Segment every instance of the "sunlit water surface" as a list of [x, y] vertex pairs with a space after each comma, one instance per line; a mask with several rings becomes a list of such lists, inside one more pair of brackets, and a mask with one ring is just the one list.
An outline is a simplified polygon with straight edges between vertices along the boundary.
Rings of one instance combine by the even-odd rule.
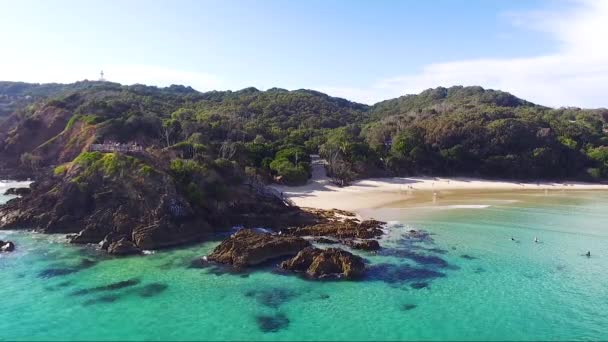
[[[357, 282], [314, 282], [274, 272], [272, 267], [249, 273], [229, 273], [225, 268], [192, 268], [192, 261], [210, 252], [218, 242], [211, 242], [139, 257], [115, 258], [104, 256], [91, 247], [67, 245], [63, 237], [12, 231], [0, 232], [0, 239], [15, 241], [18, 250], [0, 256], [0, 339], [13, 340], [419, 340], [519, 340], [608, 339], [608, 192], [531, 193], [477, 194], [439, 197], [435, 203], [418, 203], [416, 207], [395, 204], [390, 208], [362, 211], [363, 215], [392, 221], [382, 243], [386, 248], [378, 255], [359, 253], [368, 260], [370, 270], [367, 278]], [[418, 239], [406, 238], [409, 229], [422, 229], [432, 234]], [[581, 255], [590, 250], [591, 259]], [[7, 185], [0, 184], [0, 194]]]

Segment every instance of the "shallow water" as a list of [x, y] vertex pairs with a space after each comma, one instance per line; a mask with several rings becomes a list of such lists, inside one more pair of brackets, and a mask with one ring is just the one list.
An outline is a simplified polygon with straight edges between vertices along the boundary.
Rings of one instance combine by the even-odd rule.
[[[192, 261], [209, 252], [218, 242], [213, 242], [167, 251], [158, 251], [145, 257], [111, 258], [98, 253], [94, 248], [66, 245], [63, 237], [19, 232], [0, 232], [0, 239], [11, 239], [18, 245], [16, 253], [0, 255], [0, 291], [2, 302], [0, 313], [0, 337], [10, 340], [88, 340], [401, 340], [405, 339], [504, 340], [608, 339], [608, 285], [605, 279], [608, 269], [608, 192], [520, 193], [453, 195], [440, 196], [435, 203], [420, 203], [414, 208], [393, 204], [391, 208], [363, 211], [363, 215], [393, 221], [382, 244], [387, 247], [378, 255], [361, 253], [369, 262], [370, 271], [367, 278], [358, 282], [313, 282], [273, 272], [272, 267], [251, 273], [235, 274], [220, 268], [192, 268]], [[410, 228], [422, 229], [432, 234], [415, 239], [404, 237]], [[592, 252], [591, 259], [581, 256], [588, 250]], [[536, 235], [541, 243], [533, 242]]]

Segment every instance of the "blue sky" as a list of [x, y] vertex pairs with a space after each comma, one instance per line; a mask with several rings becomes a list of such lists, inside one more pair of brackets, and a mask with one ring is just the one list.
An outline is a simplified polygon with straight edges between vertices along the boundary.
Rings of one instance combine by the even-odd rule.
[[36, 82], [70, 82], [82, 79], [95, 79], [102, 68], [110, 81], [167, 85], [174, 83], [191, 85], [198, 90], [283, 87], [288, 89], [313, 88], [353, 100], [369, 103], [409, 93], [416, 93], [429, 87], [478, 84], [486, 87], [503, 89], [545, 105], [608, 106], [608, 100], [594, 88], [608, 80], [608, 54], [594, 46], [608, 33], [607, 1], [476, 0], [362, 1], [351, 0], [277, 1], [196, 1], [93, 1], [20, 1], [0, 0], [0, 79]]

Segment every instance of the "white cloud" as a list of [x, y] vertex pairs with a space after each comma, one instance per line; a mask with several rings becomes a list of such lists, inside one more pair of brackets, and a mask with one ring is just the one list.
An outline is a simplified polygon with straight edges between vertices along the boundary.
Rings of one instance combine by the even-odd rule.
[[331, 94], [367, 103], [371, 103], [405, 94], [417, 93], [425, 89], [440, 86], [463, 85], [480, 85], [485, 87], [507, 91], [525, 99], [544, 105], [553, 106], [608, 107], [608, 101], [605, 88], [608, 84], [608, 45], [606, 41], [608, 33], [608, 1], [578, 1], [570, 8], [560, 13], [550, 12], [540, 12], [517, 14], [510, 14], [516, 24], [547, 32], [559, 43], [555, 53], [540, 56], [506, 59], [479, 59], [447, 62], [427, 65], [417, 73], [380, 80], [366, 88], [319, 87]]

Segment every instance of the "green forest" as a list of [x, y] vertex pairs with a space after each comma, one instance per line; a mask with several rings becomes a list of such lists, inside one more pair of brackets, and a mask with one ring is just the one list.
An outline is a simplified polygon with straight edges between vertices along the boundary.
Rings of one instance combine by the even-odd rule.
[[40, 85], [0, 81], [0, 156], [4, 167], [20, 167], [35, 170], [55, 169], [82, 157], [90, 144], [107, 142], [132, 143], [144, 147], [153, 167], [162, 162], [193, 199], [198, 195], [199, 175], [213, 170], [236, 181], [251, 179], [265, 183], [277, 182], [292, 185], [304, 184], [311, 175], [310, 154], [319, 154], [328, 162], [327, 171], [336, 183], [342, 185], [366, 177], [427, 175], [434, 176], [478, 176], [490, 178], [602, 180], [608, 178], [608, 109], [548, 108], [525, 101], [505, 92], [474, 87], [436, 88], [367, 106], [311, 90], [291, 91], [275, 88], [264, 91], [248, 88], [238, 91], [199, 92], [189, 87], [175, 85], [163, 88], [140, 85], [124, 86], [116, 83], [85, 81], [67, 85]]

